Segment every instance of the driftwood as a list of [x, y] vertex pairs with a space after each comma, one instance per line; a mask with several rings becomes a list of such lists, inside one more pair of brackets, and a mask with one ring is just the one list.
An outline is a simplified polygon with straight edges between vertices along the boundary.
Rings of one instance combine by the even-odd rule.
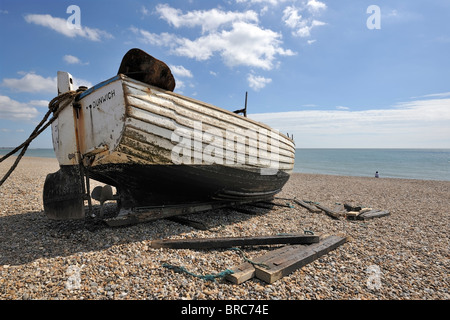
[[227, 280], [236, 284], [242, 283], [256, 276], [258, 278], [268, 283], [272, 283], [295, 270], [311, 262], [346, 242], [346, 237], [330, 236], [317, 243], [309, 245], [295, 245], [287, 246], [274, 250], [252, 260], [253, 263], [246, 262], [236, 267], [232, 268], [233, 273], [226, 276]]
[[386, 210], [385, 211], [377, 210], [370, 210], [372, 211], [365, 212], [358, 215], [357, 218], [359, 220], [367, 220], [375, 218], [382, 217], [390, 215], [390, 212]]
[[267, 205], [269, 205], [281, 207], [292, 208], [292, 206], [287, 204], [282, 204], [273, 202], [263, 201], [259, 203], [269, 204]]
[[226, 276], [225, 279], [236, 284], [240, 284], [254, 277], [256, 269], [255, 270], [255, 265], [259, 264], [260, 265], [264, 265], [266, 261], [278, 257], [282, 255], [286, 252], [289, 251], [291, 246], [285, 246], [278, 249], [276, 249], [256, 258], [252, 259], [252, 263], [248, 262], [243, 263], [240, 265], [231, 269], [233, 273]]
[[346, 242], [346, 237], [331, 236], [318, 243], [307, 246], [290, 246], [286, 252], [279, 256], [264, 262], [264, 264], [268, 266], [268, 268], [264, 268], [260, 266], [255, 266], [255, 276], [260, 279], [268, 283], [272, 283], [281, 278], [289, 274], [295, 270], [302, 267], [334, 249]]
[[328, 215], [335, 219], [339, 219], [339, 213], [336, 212], [324, 206], [319, 204], [315, 204], [315, 206], [323, 211]]
[[307, 209], [311, 212], [316, 213], [320, 212], [322, 211], [314, 206], [309, 205], [309, 204], [302, 200], [300, 200], [294, 199], [294, 202]]
[[310, 244], [319, 242], [319, 236], [315, 235], [297, 234], [292, 234], [288, 235], [245, 237], [229, 237], [207, 238], [183, 239], [178, 239], [156, 240], [151, 241], [151, 247], [154, 248], [190, 249], [200, 249], [223, 248], [229, 248], [239, 246], [273, 245], [280, 244]]

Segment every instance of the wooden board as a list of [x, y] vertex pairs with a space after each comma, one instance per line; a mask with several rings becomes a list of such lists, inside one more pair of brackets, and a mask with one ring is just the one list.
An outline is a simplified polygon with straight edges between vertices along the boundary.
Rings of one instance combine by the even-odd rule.
[[268, 236], [244, 237], [230, 237], [182, 239], [155, 240], [151, 241], [151, 247], [154, 248], [190, 249], [199, 249], [222, 248], [229, 248], [239, 246], [269, 245], [280, 244], [310, 244], [319, 242], [319, 235], [291, 234], [292, 235]]
[[382, 217], [390, 215], [390, 212], [388, 211], [373, 210], [361, 214], [356, 218], [359, 220], [367, 220], [375, 218]]
[[[254, 265], [248, 262], [246, 262], [236, 267], [230, 268], [234, 273], [226, 276], [225, 279], [236, 284], [240, 284], [254, 277], [255, 275], [255, 269]], [[302, 245], [295, 245], [293, 246], [285, 246], [278, 249], [273, 250], [267, 253], [252, 260], [255, 264], [265, 264], [265, 262], [276, 257], [278, 257], [291, 250], [291, 247], [297, 247]]]
[[288, 204], [284, 204], [272, 202], [271, 202], [264, 201], [260, 203], [263, 203], [268, 204], [273, 206], [284, 207], [289, 208], [293, 208], [293, 206]]
[[269, 259], [264, 262], [269, 268], [264, 268], [255, 265], [255, 276], [260, 279], [268, 283], [272, 283], [281, 278], [289, 274], [295, 270], [302, 267], [334, 249], [346, 242], [346, 238], [338, 236], [330, 236], [318, 243], [307, 246], [288, 246], [289, 249], [282, 254]]
[[324, 206], [319, 204], [315, 204], [315, 206], [323, 211], [328, 215], [335, 219], [339, 219], [339, 213], [334, 212], [334, 211]]
[[305, 202], [301, 200], [294, 199], [294, 202], [307, 209], [311, 212], [317, 213], [322, 211], [314, 206], [312, 206]]

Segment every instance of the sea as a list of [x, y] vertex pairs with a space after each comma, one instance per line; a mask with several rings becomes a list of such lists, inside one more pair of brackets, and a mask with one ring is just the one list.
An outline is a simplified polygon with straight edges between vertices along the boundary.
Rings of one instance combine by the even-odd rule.
[[[296, 149], [294, 172], [301, 173], [307, 173], [331, 175], [373, 177], [378, 170], [379, 178], [394, 178], [428, 180], [450, 181], [450, 149], [320, 149], [313, 148], [309, 149]], [[54, 149], [28, 149], [25, 156], [36, 157], [55, 158]], [[7, 148], [0, 148], [0, 156], [5, 155], [13, 149]]]

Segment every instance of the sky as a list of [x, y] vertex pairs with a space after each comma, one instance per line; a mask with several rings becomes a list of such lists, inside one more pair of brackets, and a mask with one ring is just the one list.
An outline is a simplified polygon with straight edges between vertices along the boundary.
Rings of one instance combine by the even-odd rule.
[[[169, 65], [176, 80], [175, 92], [232, 111], [242, 108], [248, 91], [248, 117], [265, 123], [282, 132], [294, 136], [296, 148], [450, 148], [450, 0], [413, 1], [409, 0], [256, 0], [124, 1], [110, 0], [70, 1], [0, 0], [0, 147], [15, 147], [24, 142], [47, 111], [48, 102], [56, 96], [56, 71], [67, 71], [73, 75], [76, 85], [92, 86], [116, 75], [123, 56], [130, 48], [140, 48]], [[52, 148], [51, 133], [49, 128], [31, 144], [30, 148]]]

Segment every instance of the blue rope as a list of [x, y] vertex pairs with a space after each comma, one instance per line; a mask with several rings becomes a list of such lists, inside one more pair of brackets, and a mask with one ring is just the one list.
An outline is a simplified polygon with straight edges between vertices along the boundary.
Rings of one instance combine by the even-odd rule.
[[185, 268], [181, 266], [176, 266], [165, 263], [164, 262], [163, 266], [176, 272], [183, 272], [190, 275], [204, 280], [216, 282], [216, 278], [223, 278], [228, 275], [234, 273], [234, 271], [227, 269], [226, 270], [216, 274], [212, 274], [202, 275], [195, 274], [189, 271]]

